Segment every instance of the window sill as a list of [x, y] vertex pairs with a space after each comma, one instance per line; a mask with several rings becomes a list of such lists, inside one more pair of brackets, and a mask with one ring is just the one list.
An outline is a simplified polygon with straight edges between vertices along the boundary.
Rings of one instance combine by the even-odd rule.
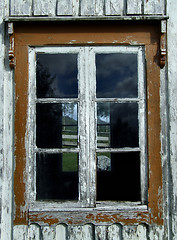
[[150, 216], [147, 205], [140, 205], [140, 202], [131, 203], [129, 202], [122, 202], [116, 205], [114, 204], [110, 205], [106, 205], [102, 202], [100, 205], [94, 208], [68, 207], [69, 208], [63, 207], [52, 207], [47, 204], [46, 203], [47, 207], [42, 206], [42, 204], [37, 206], [33, 206], [33, 207], [29, 209], [29, 219], [30, 223], [38, 222], [41, 226], [47, 223], [49, 225], [56, 225], [60, 223], [71, 224], [77, 225], [78, 224], [85, 224], [90, 223], [95, 224], [105, 224], [109, 225], [115, 223], [129, 224], [138, 223], [150, 223]]

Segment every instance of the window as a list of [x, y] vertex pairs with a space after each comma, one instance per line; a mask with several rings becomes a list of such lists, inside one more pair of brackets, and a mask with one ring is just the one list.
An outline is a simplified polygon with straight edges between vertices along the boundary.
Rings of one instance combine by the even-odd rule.
[[[104, 222], [110, 223], [115, 222], [147, 222], [162, 222], [162, 211], [160, 203], [162, 199], [161, 192], [162, 185], [160, 161], [160, 125], [159, 90], [160, 69], [156, 60], [158, 53], [158, 24], [145, 23], [134, 26], [135, 31], [130, 33], [129, 25], [120, 23], [119, 28], [115, 24], [105, 23], [104, 28], [97, 23], [92, 27], [88, 22], [87, 25], [66, 23], [62, 25], [56, 23], [51, 27], [49, 23], [44, 27], [39, 22], [34, 25], [29, 23], [27, 28], [21, 23], [16, 23], [14, 36], [16, 61], [15, 76], [16, 87], [15, 136], [15, 150], [16, 166], [14, 176], [14, 184], [16, 211], [15, 224], [33, 222], [46, 222], [50, 224], [62, 222], [79, 224], [89, 222], [97, 223]], [[130, 39], [126, 37], [130, 34]]]
[[33, 206], [43, 205], [43, 201], [49, 201], [54, 200], [56, 207], [68, 206], [85, 207], [92, 207], [104, 205], [104, 201], [113, 201], [117, 203], [121, 201], [135, 202], [140, 205], [147, 203], [147, 178], [145, 130], [145, 116], [144, 61], [143, 47], [108, 46], [98, 47], [37, 47], [30, 50], [29, 74], [31, 87], [29, 94], [31, 108], [29, 114], [29, 122], [31, 138], [31, 153], [32, 159], [31, 166], [34, 170], [30, 189]]

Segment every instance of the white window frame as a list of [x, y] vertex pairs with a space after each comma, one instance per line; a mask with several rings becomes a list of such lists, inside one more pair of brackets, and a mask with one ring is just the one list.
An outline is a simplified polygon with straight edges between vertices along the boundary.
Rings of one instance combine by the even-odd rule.
[[[147, 210], [148, 189], [147, 182], [147, 173], [146, 132], [146, 109], [145, 62], [144, 46], [58, 46], [53, 46], [49, 47], [29, 47], [29, 72], [28, 117], [28, 127], [26, 136], [27, 165], [29, 211], [69, 211], [73, 209], [89, 209], [94, 208], [107, 210], [112, 209], [128, 209]], [[78, 103], [78, 148], [69, 149], [69, 152], [74, 152], [79, 154], [79, 165], [78, 169], [79, 173], [79, 197], [78, 201], [59, 201], [55, 202], [49, 201], [36, 201], [36, 177], [35, 152], [58, 153], [68, 152], [68, 149], [37, 149], [35, 143], [36, 130], [35, 125], [35, 119], [36, 111], [35, 106], [37, 102], [40, 103]], [[96, 202], [96, 153], [101, 152], [132, 152], [136, 151], [140, 152], [141, 197], [141, 201], [137, 202], [126, 202], [122, 203], [118, 201], [112, 202], [105, 201], [101, 202]], [[139, 107], [138, 109], [139, 127], [139, 148], [109, 148], [101, 149], [96, 147], [97, 141], [97, 119], [96, 121], [97, 111], [96, 106], [98, 102], [106, 102], [104, 101], [119, 103], [137, 102]], [[78, 98], [69, 99], [55, 98], [36, 99], [36, 53], [56, 54], [59, 53], [66, 53], [70, 54], [74, 53], [78, 53]], [[108, 98], [96, 98], [96, 77], [95, 54], [98, 53], [136, 53], [138, 62], [138, 98]]]

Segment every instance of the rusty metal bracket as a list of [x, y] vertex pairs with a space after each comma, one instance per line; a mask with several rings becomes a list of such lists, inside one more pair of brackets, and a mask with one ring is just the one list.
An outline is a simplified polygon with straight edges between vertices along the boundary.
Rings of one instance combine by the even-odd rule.
[[9, 65], [11, 69], [14, 69], [15, 65], [15, 61], [14, 48], [14, 33], [13, 24], [14, 23], [10, 22], [8, 24], [8, 31], [10, 44], [9, 49]]
[[167, 24], [166, 20], [162, 20], [161, 23], [161, 29], [160, 44], [160, 66], [162, 69], [165, 65], [167, 52]]

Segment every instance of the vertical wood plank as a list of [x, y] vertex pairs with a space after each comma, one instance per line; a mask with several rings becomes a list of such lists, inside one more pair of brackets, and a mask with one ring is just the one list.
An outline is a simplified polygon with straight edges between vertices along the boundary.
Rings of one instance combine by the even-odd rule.
[[107, 239], [108, 227], [106, 226], [95, 226], [95, 240], [107, 240], [108, 238]]
[[68, 228], [68, 239], [71, 240], [77, 240], [75, 239], [79, 240], [82, 240], [82, 227], [80, 226], [75, 226], [69, 225]]
[[34, 6], [33, 12], [34, 10], [34, 15], [38, 15], [55, 16], [56, 10], [56, 0], [34, 0], [33, 6]]
[[66, 232], [67, 228], [64, 224], [60, 224], [56, 226], [56, 240], [66, 240]]
[[46, 226], [44, 227], [42, 227], [42, 240], [55, 240], [56, 238], [56, 233], [55, 228]]
[[176, 159], [177, 153], [177, 113], [177, 83], [176, 79], [177, 73], [177, 50], [176, 45], [177, 33], [176, 28], [177, 30], [177, 7], [176, 0], [167, 0], [167, 13], [170, 17], [168, 20], [167, 34], [168, 38], [167, 37], [168, 43], [167, 42], [168, 48], [168, 87], [169, 101], [168, 105], [169, 111], [169, 121], [170, 119], [169, 125], [170, 139], [169, 150], [170, 154], [169, 171], [168, 185], [169, 189], [169, 202], [168, 206], [170, 211], [169, 224], [169, 238], [167, 239], [173, 240], [177, 240], [177, 157]]
[[87, 224], [83, 226], [82, 229], [83, 235], [82, 236], [82, 240], [93, 240], [94, 239], [93, 235], [94, 233], [93, 229], [94, 231], [94, 226], [91, 224]]
[[133, 225], [134, 226], [124, 226], [123, 229], [123, 234], [122, 232], [123, 238], [125, 240], [145, 240], [149, 239], [147, 237], [147, 229], [145, 225], [141, 224], [137, 226]]
[[73, 4], [74, 4], [73, 0], [58, 0], [57, 5], [57, 15], [62, 15], [60, 16], [65, 15], [73, 15]]
[[103, 16], [104, 14], [104, 0], [96, 0], [95, 5], [95, 15], [99, 16]]
[[73, 0], [73, 16], [78, 16], [79, 15], [80, 1], [81, 0]]
[[12, 141], [13, 137], [13, 98], [13, 86], [12, 73], [9, 69], [9, 65], [8, 56], [5, 51], [5, 44], [8, 50], [9, 44], [9, 40], [7, 36], [4, 40], [5, 25], [1, 23], [1, 29], [2, 31], [0, 36], [0, 40], [2, 44], [0, 54], [0, 61], [2, 65], [0, 63], [1, 80], [2, 92], [1, 98], [3, 105], [2, 113], [3, 121], [3, 153], [2, 151], [3, 156], [2, 175], [2, 201], [1, 210], [2, 208], [1, 217], [1, 240], [8, 240], [12, 239], [12, 193], [13, 165], [13, 158], [12, 154], [13, 150], [13, 145]]
[[124, 9], [124, 0], [105, 0], [105, 15], [123, 15]]
[[148, 236], [150, 240], [159, 240], [163, 239], [164, 231], [164, 230], [163, 226], [153, 225], [151, 226], [149, 226], [149, 236]]
[[144, 0], [144, 14], [150, 14], [148, 15], [157, 14], [165, 14], [165, 0]]
[[41, 239], [40, 236], [40, 226], [37, 225], [37, 224], [33, 224], [29, 226], [28, 231], [28, 240], [40, 240]]
[[81, 15], [84, 16], [95, 15], [95, 6], [96, 0], [81, 0]]
[[3, 161], [3, 101], [4, 103], [3, 96], [3, 88], [4, 72], [5, 68], [4, 70], [4, 38], [5, 26], [3, 22], [4, 10], [3, 12], [4, 6], [4, 1], [0, 1], [0, 44], [1, 48], [0, 55], [0, 80], [1, 78], [0, 85], [0, 240], [1, 238], [1, 215], [2, 197], [2, 183]]
[[32, 0], [18, 0], [18, 4], [16, 0], [11, 0], [10, 3], [10, 15], [13, 16], [30, 16], [32, 13]]
[[108, 227], [108, 240], [122, 240], [122, 226], [119, 224], [114, 224]]
[[94, 239], [93, 234], [94, 233], [93, 230], [93, 225], [91, 224], [87, 224], [83, 226], [68, 226], [68, 239], [71, 240], [92, 240]]
[[16, 225], [15, 227], [14, 225], [13, 232], [13, 240], [27, 240], [28, 227], [25, 225]]
[[142, 0], [127, 0], [127, 14], [134, 15], [138, 14], [142, 14]]
[[84, 16], [103, 16], [104, 14], [104, 0], [81, 0], [81, 15]]

